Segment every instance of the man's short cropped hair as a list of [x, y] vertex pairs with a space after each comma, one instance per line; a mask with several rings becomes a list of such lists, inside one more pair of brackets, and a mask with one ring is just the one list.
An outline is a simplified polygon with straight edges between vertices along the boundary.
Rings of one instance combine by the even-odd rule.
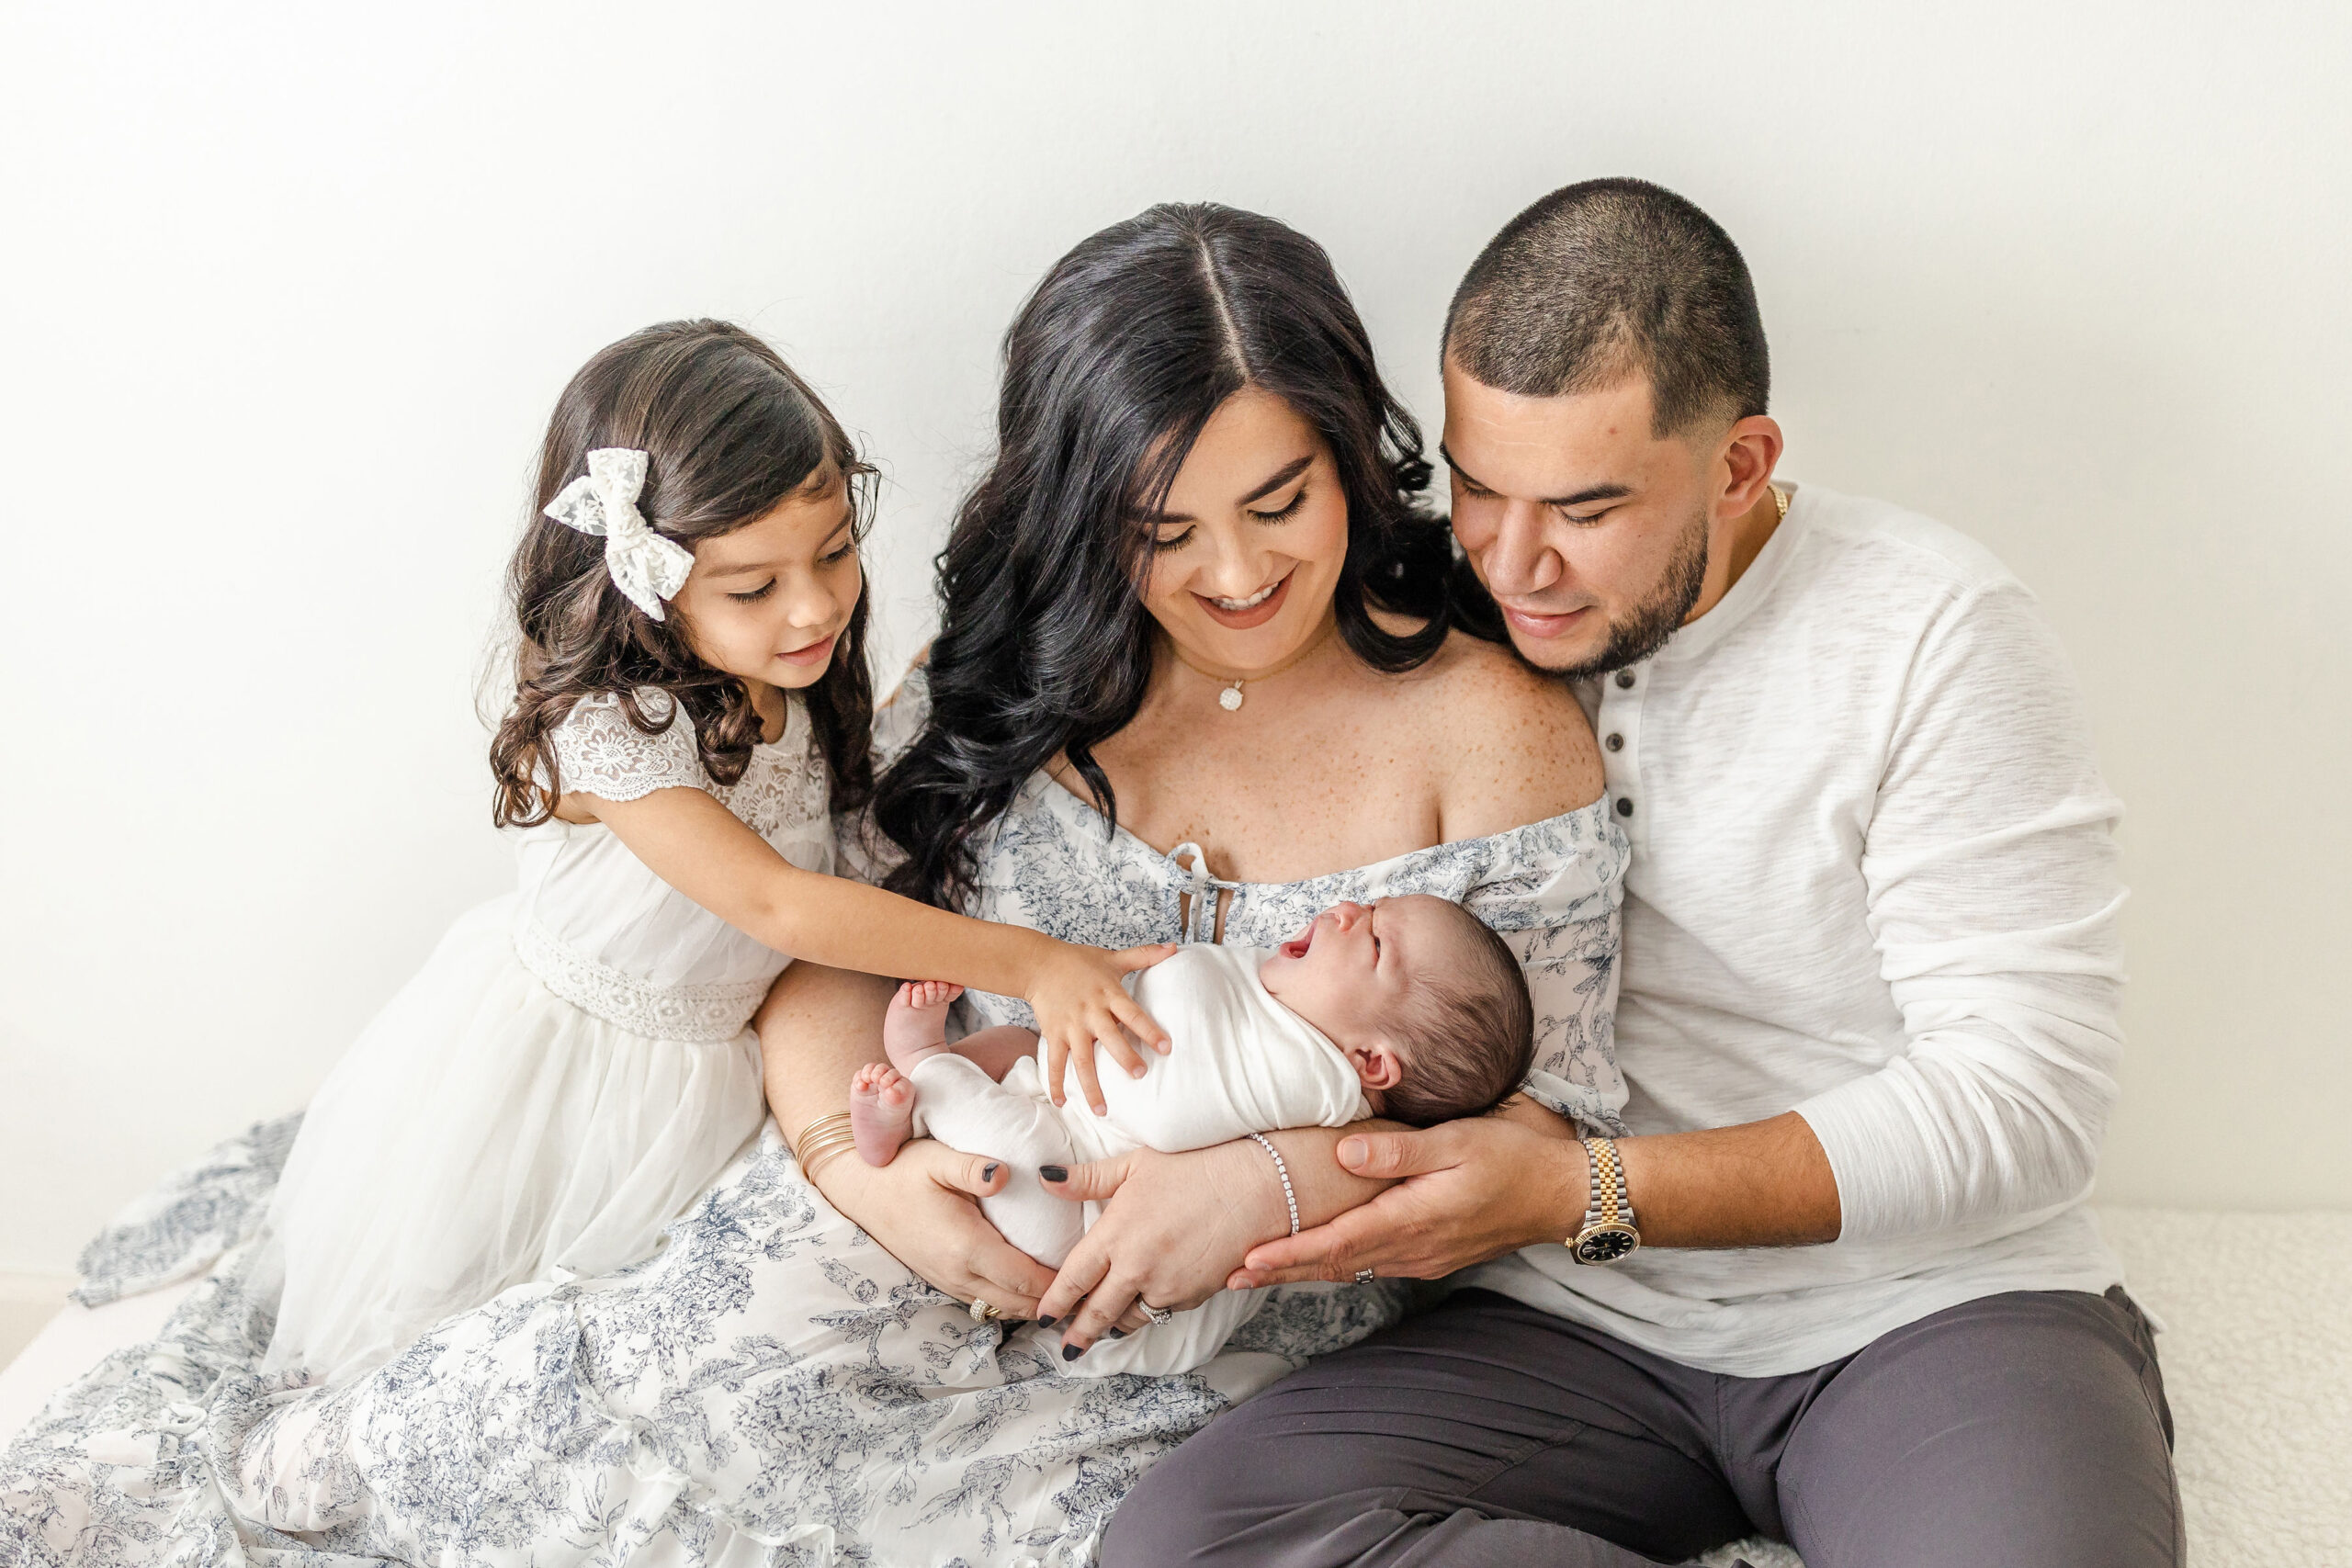
[[1656, 185], [1632, 178], [1606, 178], [1570, 185], [1544, 197], [1510, 221], [1479, 254], [1454, 295], [1446, 318], [1442, 353], [1483, 385], [1524, 396], [1553, 397], [1613, 386], [1634, 372], [1645, 372], [1654, 394], [1653, 433], [1665, 437], [1705, 420], [1731, 421], [1766, 412], [1770, 377], [1766, 340], [1748, 270], [1729, 234], [1692, 203]]

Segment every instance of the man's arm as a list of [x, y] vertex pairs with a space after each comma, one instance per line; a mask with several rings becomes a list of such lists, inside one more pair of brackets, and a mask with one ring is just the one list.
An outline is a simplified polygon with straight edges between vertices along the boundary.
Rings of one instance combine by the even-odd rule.
[[[1317, 1228], [1254, 1247], [1229, 1282], [1235, 1289], [1314, 1279], [1347, 1280], [1366, 1267], [1381, 1277], [1436, 1278], [1531, 1245], [1564, 1242], [1581, 1226], [1589, 1203], [1589, 1174], [1583, 1146], [1551, 1111], [1531, 1108], [1415, 1132], [1363, 1132], [1340, 1140], [1335, 1158], [1351, 1175], [1398, 1182], [1376, 1198]], [[1617, 1139], [1645, 1247], [1724, 1247], [1801, 1244], [1836, 1239], [1841, 1224], [1838, 1187], [1826, 1157], [1804, 1119], [1792, 1112], [1740, 1127]]]
[[[1646, 1245], [1693, 1247], [1790, 1245], [1919, 1232], [2035, 1212], [2076, 1197], [2088, 1186], [2115, 1085], [2120, 967], [2113, 826], [2119, 808], [2095, 772], [2083, 712], [2064, 655], [2023, 589], [2006, 581], [1959, 595], [1917, 648], [1861, 863], [1883, 977], [1905, 1021], [1906, 1048], [1886, 1064], [1771, 1118], [1736, 1127], [1620, 1140], [1628, 1187]], [[1569, 1233], [1585, 1213], [1589, 1181], [1580, 1146], [1551, 1146], [1536, 1126], [1494, 1119], [1343, 1142], [1337, 1156], [1351, 1171], [1408, 1179], [1329, 1227], [1253, 1249], [1238, 1283], [1350, 1276], [1360, 1267], [1424, 1278]]]

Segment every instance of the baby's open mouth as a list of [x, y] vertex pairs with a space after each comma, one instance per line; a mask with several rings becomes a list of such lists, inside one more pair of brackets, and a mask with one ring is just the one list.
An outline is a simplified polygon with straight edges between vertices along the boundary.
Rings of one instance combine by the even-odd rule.
[[1310, 926], [1305, 932], [1281, 944], [1278, 951], [1283, 956], [1295, 960], [1306, 956], [1313, 943], [1314, 927]]

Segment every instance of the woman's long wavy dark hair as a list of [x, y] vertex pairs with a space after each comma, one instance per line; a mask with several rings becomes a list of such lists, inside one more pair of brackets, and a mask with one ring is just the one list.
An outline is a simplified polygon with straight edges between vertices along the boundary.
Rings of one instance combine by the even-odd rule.
[[[657, 532], [687, 546], [729, 533], [774, 509], [830, 457], [849, 487], [860, 537], [870, 516], [871, 469], [826, 406], [770, 346], [739, 326], [706, 320], [661, 322], [601, 349], [563, 389], [543, 444], [531, 519], [509, 565], [509, 591], [518, 623], [514, 698], [492, 743], [497, 825], [531, 825], [548, 819], [563, 787], [549, 737], [580, 699], [612, 693], [638, 728], [658, 734], [683, 713], [694, 726], [704, 767], [721, 784], [741, 780], [763, 726], [742, 681], [706, 664], [690, 649], [677, 613], [659, 622], [637, 608], [609, 580], [602, 541], [546, 517], [544, 508], [585, 468], [587, 453], [601, 447], [634, 447], [649, 454], [639, 509]], [[803, 694], [827, 767], [834, 808], [854, 809], [871, 795], [872, 685], [865, 644], [869, 596], [864, 587], [825, 674]], [[663, 716], [644, 713], [635, 693], [650, 685], [669, 694], [677, 705]]]
[[[929, 654], [930, 719], [876, 789], [876, 821], [909, 854], [889, 886], [910, 896], [952, 908], [970, 889], [977, 834], [1001, 813], [1028, 776], [1058, 752], [1069, 758], [1108, 821], [1115, 824], [1116, 798], [1091, 749], [1124, 728], [1139, 709], [1152, 668], [1154, 622], [1141, 601], [1153, 531], [1143, 515], [1158, 508], [1201, 432], [1220, 405], [1247, 386], [1278, 395], [1329, 444], [1347, 504], [1350, 539], [1334, 601], [1340, 634], [1359, 660], [1384, 672], [1412, 669], [1430, 658], [1447, 636], [1450, 536], [1414, 502], [1430, 479], [1418, 426], [1380, 379], [1368, 334], [1321, 246], [1276, 220], [1213, 204], [1159, 206], [1086, 239], [1049, 270], [1007, 331], [995, 461], [961, 506], [937, 569], [944, 625]], [[1391, 635], [1371, 615], [1374, 607], [1417, 618], [1417, 629]]]

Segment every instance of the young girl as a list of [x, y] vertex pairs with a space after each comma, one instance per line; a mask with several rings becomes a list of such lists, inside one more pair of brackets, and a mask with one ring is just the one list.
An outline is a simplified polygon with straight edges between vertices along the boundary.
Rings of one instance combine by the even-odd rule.
[[856, 807], [870, 790], [871, 686], [862, 647], [868, 610], [857, 553], [868, 468], [817, 397], [766, 344], [727, 323], [694, 321], [650, 327], [598, 353], [563, 391], [543, 446], [535, 515], [509, 570], [520, 633], [516, 696], [492, 746], [498, 825], [519, 829], [520, 890], [462, 917], [421, 971], [371, 1022], [312, 1102], [270, 1212], [266, 1244], [285, 1277], [268, 1365], [337, 1382], [388, 1359], [437, 1320], [526, 1281], [607, 1271], [651, 1253], [662, 1227], [707, 1187], [763, 1121], [762, 1065], [749, 1020], [790, 955], [877, 974], [949, 980], [1031, 1000], [1047, 1037], [1087, 1047], [1126, 1028], [1158, 1045], [1166, 1038], [1118, 983], [1169, 950], [1145, 947], [1114, 954], [961, 917], [834, 876], [831, 810]]

